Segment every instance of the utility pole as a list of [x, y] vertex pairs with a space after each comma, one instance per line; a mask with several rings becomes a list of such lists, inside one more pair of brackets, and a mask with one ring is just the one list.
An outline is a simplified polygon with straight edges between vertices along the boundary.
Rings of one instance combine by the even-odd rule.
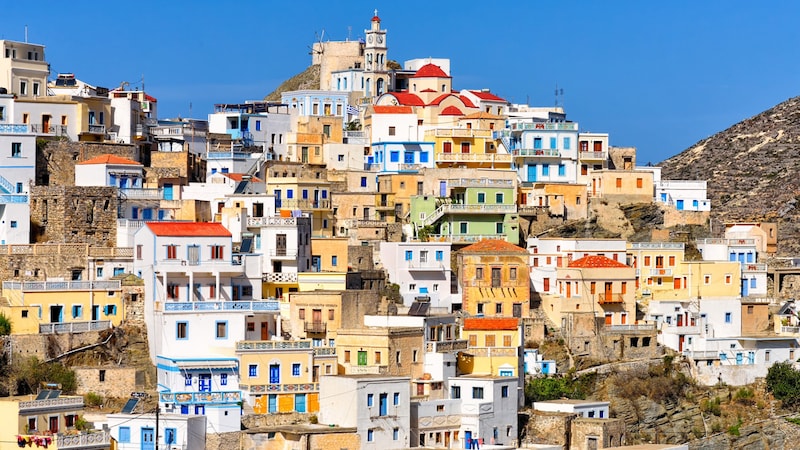
[[160, 405], [156, 405], [155, 418], [155, 429], [154, 446], [155, 450], [158, 450], [159, 444], [158, 445], [159, 425], [159, 421]]

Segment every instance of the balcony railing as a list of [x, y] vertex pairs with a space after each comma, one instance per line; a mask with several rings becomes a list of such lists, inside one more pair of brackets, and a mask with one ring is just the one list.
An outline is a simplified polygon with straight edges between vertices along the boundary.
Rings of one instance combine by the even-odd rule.
[[163, 189], [155, 188], [119, 188], [120, 197], [128, 199], [138, 199], [136, 200], [144, 199], [159, 200], [163, 198]]
[[781, 329], [781, 334], [800, 334], [800, 326], [781, 326], [780, 331]]
[[242, 401], [241, 391], [214, 391], [210, 392], [159, 392], [159, 402], [164, 403], [189, 404], [224, 404], [237, 403]]
[[0, 204], [23, 204], [28, 203], [28, 198], [29, 198], [27, 194], [0, 194]]
[[455, 152], [453, 153], [435, 153], [435, 160], [438, 162], [458, 162], [462, 161], [469, 162], [487, 162], [510, 163], [512, 159], [512, 155], [504, 153], [461, 153]]
[[296, 272], [272, 272], [268, 273], [264, 273], [262, 276], [262, 281], [269, 283], [297, 283], [298, 278]]
[[630, 244], [632, 249], [663, 249], [684, 250], [684, 243], [656, 242], [636, 242]]
[[650, 275], [653, 276], [661, 276], [668, 277], [672, 276], [673, 270], [670, 268], [653, 268], [655, 269], [650, 269]]
[[276, 248], [278, 249], [270, 249], [268, 252], [268, 256], [275, 258], [296, 258], [298, 254], [298, 249]]
[[665, 334], [692, 335], [699, 335], [701, 332], [701, 327], [697, 325], [682, 325], [680, 326], [672, 324], [662, 324], [661, 332]]
[[357, 219], [346, 219], [342, 222], [346, 228], [386, 228], [388, 225], [388, 223], [384, 221], [375, 220]]
[[24, 282], [10, 281], [4, 281], [2, 285], [4, 290], [20, 290], [24, 292], [53, 291], [107, 290], [105, 291], [119, 290], [121, 286], [121, 282], [116, 280], [110, 280], [106, 281], [28, 281]]
[[483, 138], [492, 138], [492, 130], [486, 129], [460, 128], [438, 128], [425, 131], [425, 136], [438, 137], [451, 137], [472, 138], [476, 137]]
[[488, 187], [509, 188], [513, 188], [513, 180], [507, 179], [492, 179], [488, 178], [470, 179], [461, 178], [459, 179], [447, 179], [446, 182], [449, 187]]
[[468, 348], [468, 340], [452, 340], [450, 341], [432, 341], [426, 343], [426, 352], [433, 352], [444, 353], [453, 351], [464, 350]]
[[206, 153], [206, 158], [210, 160], [211, 159], [251, 159], [249, 158], [257, 159], [257, 156], [247, 152], [225, 151], [227, 152], [210, 152], [210, 151]]
[[444, 270], [444, 266], [443, 261], [415, 261], [411, 260], [413, 261], [408, 261], [406, 266], [408, 270], [413, 271], [437, 271]]
[[401, 163], [399, 166], [399, 170], [404, 171], [416, 171], [425, 168], [425, 165], [421, 164], [413, 164]]
[[67, 126], [61, 125], [53, 125], [35, 124], [31, 124], [30, 127], [32, 133], [42, 135], [67, 136]]
[[306, 333], [325, 333], [327, 329], [327, 323], [321, 321], [319, 322], [305, 322], [304, 329]]
[[263, 350], [287, 350], [310, 349], [312, 348], [312, 340], [284, 341], [271, 341], [259, 340], [257, 341], [240, 341], [236, 342], [236, 351]]
[[603, 327], [607, 330], [611, 332], [651, 332], [655, 330], [655, 324], [625, 324], [623, 325], [612, 325]]
[[248, 217], [247, 227], [281, 226], [293, 227], [297, 225], [297, 218], [293, 217]]
[[601, 293], [598, 297], [598, 303], [602, 305], [603, 304], [619, 304], [624, 302], [623, 294], [619, 293]]
[[494, 204], [445, 204], [439, 208], [442, 208], [444, 213], [486, 213], [490, 214], [507, 213], [516, 213], [516, 205]]
[[59, 450], [68, 449], [79, 449], [84, 450], [94, 448], [108, 448], [111, 444], [111, 433], [104, 431], [94, 431], [92, 432], [66, 435], [68, 434], [58, 434], [56, 437], [56, 446]]
[[104, 134], [106, 133], [106, 129], [105, 125], [90, 124], [89, 126], [88, 124], [88, 130], [85, 132], [92, 134]]
[[26, 134], [31, 133], [30, 125], [26, 124], [0, 124], [0, 134]]
[[447, 235], [438, 234], [429, 236], [430, 241], [435, 242], [467, 243], [474, 243], [486, 239], [504, 240], [507, 236], [500, 234], [453, 234]]
[[524, 148], [520, 149], [516, 149], [512, 150], [513, 157], [559, 157], [560, 153], [558, 149], [535, 149]]
[[517, 205], [517, 212], [520, 214], [535, 214], [549, 210], [549, 206], [545, 206], [523, 205]]
[[272, 384], [250, 385], [240, 384], [240, 388], [244, 391], [250, 394], [256, 394], [268, 392], [319, 392], [319, 383], [300, 383], [298, 384]]
[[79, 322], [59, 323], [39, 324], [39, 334], [49, 334], [74, 333], [83, 332], [104, 330], [112, 328], [112, 324], [110, 320], [104, 320], [100, 321], [89, 321]]
[[578, 123], [572, 122], [535, 122], [522, 119], [518, 121], [509, 121], [509, 127], [513, 130], [548, 130], [571, 131], [578, 131]]
[[517, 356], [517, 347], [471, 347], [466, 350], [465, 353], [477, 357], [496, 357], [505, 356], [512, 357]]
[[255, 300], [251, 301], [241, 300], [236, 301], [197, 301], [185, 302], [169, 301], [163, 302], [163, 312], [187, 312], [208, 311], [212, 312], [223, 311], [251, 311], [255, 312], [268, 311], [279, 311], [280, 308], [278, 300]]
[[603, 160], [607, 159], [607, 154], [603, 151], [581, 151], [577, 154], [579, 155], [579, 159], [584, 160]]
[[314, 200], [292, 199], [276, 199], [275, 204], [276, 208], [283, 208], [288, 209], [292, 208], [299, 209], [330, 209], [330, 200]]
[[49, 399], [24, 401], [19, 401], [19, 414], [26, 414], [38, 411], [62, 409], [78, 409], [83, 408], [84, 404], [83, 397], [66, 396]]
[[742, 265], [742, 271], [745, 272], [766, 272], [767, 270], [767, 264], [765, 263], [746, 263]]

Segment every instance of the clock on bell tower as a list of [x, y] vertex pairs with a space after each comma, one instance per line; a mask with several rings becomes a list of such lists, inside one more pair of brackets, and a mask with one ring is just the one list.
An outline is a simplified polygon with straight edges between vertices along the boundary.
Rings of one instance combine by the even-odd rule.
[[381, 28], [377, 8], [372, 19], [370, 29], [365, 30], [366, 43], [364, 49], [364, 64], [365, 96], [377, 96], [385, 93], [388, 89], [388, 83], [387, 52], [386, 35], [387, 31]]

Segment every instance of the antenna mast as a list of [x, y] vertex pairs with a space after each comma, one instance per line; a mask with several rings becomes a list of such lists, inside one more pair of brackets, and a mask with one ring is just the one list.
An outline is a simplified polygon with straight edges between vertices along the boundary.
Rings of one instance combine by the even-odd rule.
[[559, 108], [559, 106], [563, 108], [563, 98], [564, 92], [563, 88], [559, 88], [557, 83], [556, 82], [555, 95], [555, 106]]

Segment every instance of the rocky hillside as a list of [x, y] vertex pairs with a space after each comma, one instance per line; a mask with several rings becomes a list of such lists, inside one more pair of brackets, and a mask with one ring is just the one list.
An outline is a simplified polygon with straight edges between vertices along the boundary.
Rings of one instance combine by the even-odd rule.
[[661, 163], [663, 179], [707, 180], [709, 197], [712, 203], [712, 217], [721, 222], [742, 221], [773, 221], [779, 223], [779, 255], [800, 255], [800, 241], [797, 237], [800, 230], [800, 178], [797, 173], [800, 166], [800, 97], [795, 97], [699, 142], [681, 153]]
[[265, 101], [281, 101], [281, 93], [288, 91], [310, 89], [320, 89], [320, 65], [311, 65], [308, 68], [280, 84], [276, 89], [264, 98]]

